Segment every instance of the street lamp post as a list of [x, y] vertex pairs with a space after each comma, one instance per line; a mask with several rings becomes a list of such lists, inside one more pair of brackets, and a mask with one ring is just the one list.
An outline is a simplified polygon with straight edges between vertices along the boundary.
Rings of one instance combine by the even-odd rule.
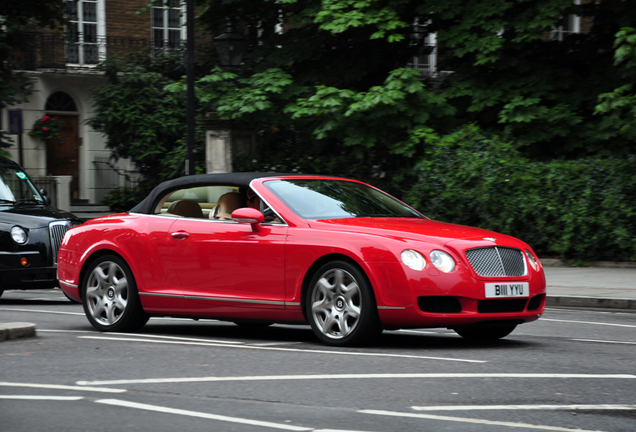
[[[235, 130], [231, 121], [221, 120], [217, 112], [206, 113], [206, 120], [203, 124], [206, 130], [206, 173], [223, 173], [232, 172], [232, 157], [234, 150], [246, 148], [253, 149], [253, 135], [242, 130]], [[244, 52], [247, 45], [247, 39], [243, 36], [233, 32], [231, 21], [227, 16], [226, 21], [226, 31], [212, 40], [217, 52], [220, 66], [229, 69], [236, 69], [241, 66]]]
[[187, 35], [186, 48], [186, 87], [187, 85], [186, 117], [187, 137], [186, 135], [187, 153], [186, 160], [185, 175], [193, 175], [195, 172], [195, 159], [194, 155], [195, 137], [195, 108], [194, 71], [194, 0], [186, 0], [186, 31]]
[[236, 68], [240, 66], [242, 62], [244, 51], [247, 45], [247, 39], [243, 36], [233, 32], [231, 21], [228, 16], [226, 19], [226, 32], [212, 39], [219, 57], [219, 62], [222, 67]]

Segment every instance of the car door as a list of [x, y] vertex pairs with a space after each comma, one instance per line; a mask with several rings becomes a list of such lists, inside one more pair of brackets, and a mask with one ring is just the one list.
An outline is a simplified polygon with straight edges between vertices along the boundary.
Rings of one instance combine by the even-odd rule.
[[249, 224], [241, 224], [231, 221], [221, 221], [183, 218], [177, 220], [170, 228], [170, 242], [172, 240], [173, 264], [182, 285], [184, 295], [191, 300], [206, 303], [198, 306], [208, 309], [222, 308], [226, 311], [236, 307], [242, 309], [253, 307], [283, 309], [285, 292], [284, 279], [285, 268], [284, 251], [287, 232], [287, 226], [282, 224], [262, 224], [256, 230]]

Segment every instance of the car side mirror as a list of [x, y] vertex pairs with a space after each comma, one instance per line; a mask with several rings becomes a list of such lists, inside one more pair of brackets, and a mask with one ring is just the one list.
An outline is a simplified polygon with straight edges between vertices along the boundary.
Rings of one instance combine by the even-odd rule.
[[264, 215], [260, 211], [249, 207], [245, 207], [234, 210], [231, 215], [233, 221], [240, 223], [252, 225], [252, 230], [255, 232], [260, 230], [260, 225], [264, 220]]
[[47, 193], [45, 189], [40, 189], [39, 192], [43, 199], [45, 204], [48, 206], [52, 205], [51, 204], [51, 200]]

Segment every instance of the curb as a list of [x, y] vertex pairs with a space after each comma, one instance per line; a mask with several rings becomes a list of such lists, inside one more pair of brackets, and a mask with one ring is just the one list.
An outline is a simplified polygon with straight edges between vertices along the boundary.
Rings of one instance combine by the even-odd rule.
[[597, 308], [610, 309], [636, 310], [636, 300], [628, 299], [610, 299], [587, 297], [577, 297], [555, 296], [552, 297], [548, 295], [546, 299], [546, 306], [571, 307]]
[[36, 335], [36, 325], [31, 323], [17, 322], [12, 323], [0, 323], [0, 342], [13, 339], [35, 337]]

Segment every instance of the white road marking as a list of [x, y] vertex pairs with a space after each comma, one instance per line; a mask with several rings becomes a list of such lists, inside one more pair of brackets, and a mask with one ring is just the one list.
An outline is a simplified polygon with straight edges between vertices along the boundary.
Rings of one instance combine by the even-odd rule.
[[564, 320], [556, 319], [541, 318], [540, 321], [561, 322], [567, 323], [582, 324], [594, 325], [611, 326], [617, 327], [636, 328], [636, 325], [621, 324], [607, 323], [592, 322], [584, 321]]
[[54, 314], [73, 315], [81, 316], [85, 316], [85, 314], [83, 313], [66, 312], [56, 311], [38, 310], [34, 309], [30, 309], [8, 308], [0, 308], [0, 310], [4, 311], [8, 311], [15, 312], [15, 311], [22, 312], [44, 313]]
[[440, 416], [436, 415], [408, 413], [377, 410], [360, 410], [359, 413], [368, 414], [388, 416], [399, 417], [417, 418], [434, 420], [460, 422], [467, 423], [471, 423], [483, 425], [502, 426], [518, 428], [537, 429], [542, 430], [566, 432], [603, 432], [597, 430], [593, 431], [581, 429], [573, 429], [554, 426], [540, 425], [536, 425], [524, 423], [497, 421], [458, 417]]
[[95, 333], [95, 331], [85, 330], [64, 330], [44, 329], [39, 329], [39, 327], [37, 330], [39, 334], [39, 332], [43, 332], [62, 333]]
[[312, 428], [291, 425], [282, 423], [278, 423], [254, 420], [243, 418], [212, 414], [187, 410], [177, 409], [153, 405], [125, 401], [114, 399], [101, 399], [94, 402], [104, 404], [144, 410], [169, 414], [173, 414], [207, 419], [255, 426], [266, 427], [285, 430], [296, 431], [316, 431]]
[[397, 330], [397, 332], [406, 333], [425, 334], [445, 334], [443, 335], [450, 334], [451, 333], [434, 331], [414, 330], [409, 330], [399, 329], [401, 330]]
[[[224, 344], [244, 344], [243, 342], [235, 341], [223, 341], [193, 338], [178, 337], [170, 336], [159, 335], [145, 334], [140, 334], [139, 336], [143, 337], [176, 340], [190, 341], [215, 343]], [[65, 330], [43, 329], [38, 329], [38, 332], [48, 332], [71, 333], [87, 333], [94, 334], [98, 332], [87, 330]], [[109, 333], [113, 335], [117, 335], [128, 336], [128, 333]]]
[[301, 342], [273, 342], [269, 343], [259, 343], [251, 344], [252, 346], [265, 347], [273, 346], [288, 345], [294, 345], [301, 344]]
[[23, 387], [45, 389], [71, 390], [78, 391], [89, 391], [105, 393], [123, 393], [128, 391], [124, 389], [114, 389], [93, 387], [77, 386], [58, 385], [46, 384], [24, 383], [0, 382], [0, 386], [7, 387]]
[[336, 374], [314, 375], [279, 375], [215, 377], [166, 378], [98, 381], [77, 381], [76, 385], [112, 385], [135, 384], [153, 384], [199, 382], [244, 381], [275, 381], [298, 380], [323, 380], [334, 379], [338, 380], [349, 379], [427, 379], [438, 378], [451, 379], [474, 378], [521, 378], [574, 379], [636, 379], [636, 375], [624, 374], [549, 374], [529, 373], [525, 374], [519, 373], [413, 373], [395, 374], [388, 373], [384, 374]]
[[197, 345], [202, 346], [212, 346], [230, 348], [236, 348], [256, 350], [265, 350], [319, 354], [343, 355], [352, 356], [385, 357], [434, 360], [476, 363], [486, 363], [486, 361], [476, 360], [437, 357], [379, 353], [366, 353], [360, 352], [316, 350], [287, 348], [277, 347], [269, 347], [253, 345], [232, 345], [217, 343], [180, 341], [165, 341], [151, 340], [136, 338], [111, 337], [101, 336], [78, 336], [78, 338], [104, 340], [156, 343], [171, 344]]
[[606, 404], [588, 405], [578, 404], [576, 405], [492, 405], [438, 406], [412, 406], [411, 408], [417, 411], [461, 411], [484, 410], [636, 410], [636, 405], [616, 404]]
[[[192, 338], [180, 337], [159, 335], [145, 334], [139, 334], [140, 337], [164, 339], [182, 341], [189, 341], [209, 343], [227, 344], [238, 345], [244, 345], [244, 342], [237, 341], [215, 340]], [[125, 336], [130, 336], [130, 333], [111, 333], [109, 334]]]
[[71, 396], [50, 396], [28, 395], [0, 395], [0, 399], [15, 400], [44, 400], [67, 401], [74, 401], [84, 399], [80, 396], [75, 397]]
[[620, 344], [636, 345], [636, 342], [624, 341], [615, 341], [603, 340], [583, 339], [572, 339], [572, 341], [590, 342], [599, 343]]

